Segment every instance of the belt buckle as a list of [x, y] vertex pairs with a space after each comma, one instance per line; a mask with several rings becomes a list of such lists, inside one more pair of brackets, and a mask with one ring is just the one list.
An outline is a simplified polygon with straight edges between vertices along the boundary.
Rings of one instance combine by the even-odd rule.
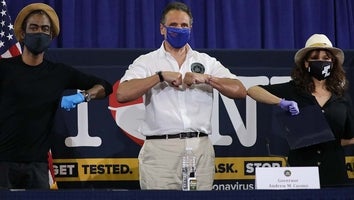
[[184, 133], [180, 133], [179, 136], [180, 139], [185, 139], [186, 138], [186, 134]]

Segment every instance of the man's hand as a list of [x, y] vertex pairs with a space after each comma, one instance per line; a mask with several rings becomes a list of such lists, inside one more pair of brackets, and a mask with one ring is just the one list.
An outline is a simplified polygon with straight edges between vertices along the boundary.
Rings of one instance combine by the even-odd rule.
[[187, 72], [184, 77], [183, 82], [185, 84], [189, 87], [190, 87], [194, 84], [209, 83], [210, 75], [197, 73], [191, 72]]
[[163, 71], [162, 74], [163, 77], [165, 82], [166, 82], [175, 87], [180, 87], [178, 86], [182, 84], [182, 74], [178, 72]]
[[71, 111], [69, 110], [72, 109], [76, 107], [76, 105], [85, 101], [85, 98], [83, 94], [79, 93], [76, 94], [67, 96], [63, 96], [61, 102], [61, 108], [66, 109], [67, 111]]

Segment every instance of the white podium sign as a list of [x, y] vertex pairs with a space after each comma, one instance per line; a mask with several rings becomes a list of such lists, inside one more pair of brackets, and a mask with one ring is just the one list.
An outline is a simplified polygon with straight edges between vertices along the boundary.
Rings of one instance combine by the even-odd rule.
[[287, 189], [320, 189], [319, 174], [318, 167], [260, 167], [255, 169], [255, 183], [256, 189], [276, 190]]

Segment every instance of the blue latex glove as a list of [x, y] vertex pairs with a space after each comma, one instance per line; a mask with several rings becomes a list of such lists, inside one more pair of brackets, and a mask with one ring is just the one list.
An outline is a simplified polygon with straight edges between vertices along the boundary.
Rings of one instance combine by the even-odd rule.
[[66, 109], [67, 111], [71, 111], [69, 110], [72, 109], [76, 107], [76, 105], [85, 101], [84, 95], [80, 93], [78, 93], [74, 95], [64, 96], [62, 97], [61, 104], [61, 108]]
[[288, 101], [284, 99], [282, 99], [279, 104], [279, 105], [283, 110], [288, 111], [292, 114], [290, 115], [295, 115], [299, 114], [299, 109], [297, 103], [294, 101]]

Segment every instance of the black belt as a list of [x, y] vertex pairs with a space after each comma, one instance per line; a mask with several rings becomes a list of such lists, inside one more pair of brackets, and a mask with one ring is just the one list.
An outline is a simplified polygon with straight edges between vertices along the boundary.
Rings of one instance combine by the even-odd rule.
[[183, 132], [178, 134], [162, 135], [150, 136], [146, 136], [147, 141], [148, 140], [153, 139], [169, 139], [178, 138], [183, 139], [187, 138], [202, 137], [208, 136], [208, 134], [200, 132]]

